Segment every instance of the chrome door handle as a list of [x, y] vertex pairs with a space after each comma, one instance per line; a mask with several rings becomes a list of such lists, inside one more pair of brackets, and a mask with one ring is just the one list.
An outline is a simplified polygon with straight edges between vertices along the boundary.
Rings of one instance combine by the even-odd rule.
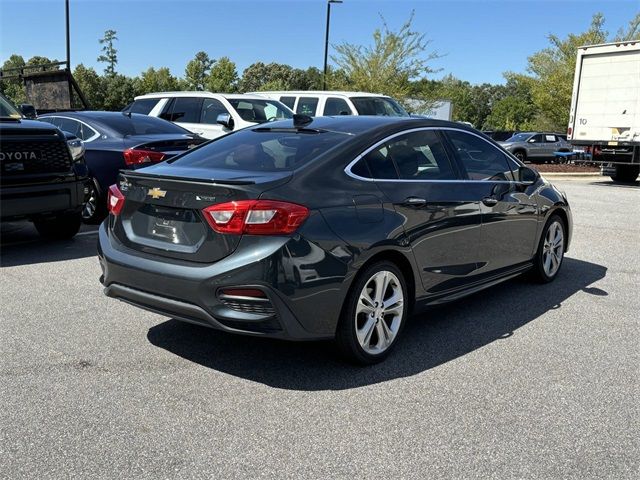
[[487, 206], [494, 206], [498, 204], [498, 199], [497, 199], [493, 197], [484, 197], [481, 202]]
[[427, 203], [426, 199], [417, 197], [408, 197], [404, 200], [403, 205], [408, 206], [423, 206]]

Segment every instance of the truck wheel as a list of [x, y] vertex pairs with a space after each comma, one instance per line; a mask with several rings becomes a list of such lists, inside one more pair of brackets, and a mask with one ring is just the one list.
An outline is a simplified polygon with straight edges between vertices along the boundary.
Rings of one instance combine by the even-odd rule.
[[345, 358], [357, 364], [368, 365], [380, 362], [388, 355], [397, 342], [408, 316], [408, 291], [403, 275], [396, 265], [388, 261], [381, 261], [370, 266], [357, 277], [346, 300], [336, 334], [337, 346]]
[[610, 176], [613, 181], [620, 182], [634, 182], [638, 176], [640, 172], [640, 165], [626, 165], [617, 164], [615, 167], [615, 174]]
[[50, 239], [70, 239], [78, 233], [82, 222], [81, 214], [77, 213], [75, 214], [64, 214], [51, 218], [34, 220], [34, 225], [41, 236]]

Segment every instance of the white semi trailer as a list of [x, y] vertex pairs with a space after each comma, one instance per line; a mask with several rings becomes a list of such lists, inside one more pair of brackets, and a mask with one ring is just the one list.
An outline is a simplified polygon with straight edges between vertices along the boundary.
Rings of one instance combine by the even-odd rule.
[[602, 174], [611, 176], [614, 181], [630, 182], [635, 180], [640, 172], [640, 40], [580, 47], [578, 50], [567, 138], [574, 146], [584, 146], [587, 152], [591, 153], [593, 161], [602, 165]]

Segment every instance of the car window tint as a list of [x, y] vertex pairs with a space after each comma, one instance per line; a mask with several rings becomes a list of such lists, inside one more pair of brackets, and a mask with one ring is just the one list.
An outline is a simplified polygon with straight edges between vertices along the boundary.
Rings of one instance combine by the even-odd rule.
[[118, 134], [123, 136], [136, 135], [159, 134], [187, 134], [191, 132], [173, 123], [154, 117], [138, 114], [127, 115], [123, 114], [113, 114], [106, 112], [102, 115], [93, 117], [97, 122], [111, 129]]
[[174, 102], [170, 117], [170, 120], [174, 122], [195, 123], [199, 123], [201, 115], [201, 111], [203, 100], [203, 98], [181, 97], [177, 97]]
[[280, 96], [280, 101], [285, 105], [291, 109], [293, 109], [295, 103], [296, 97], [290, 96], [282, 96], [281, 98]]
[[330, 97], [326, 99], [323, 115], [327, 116], [340, 115], [350, 115], [352, 114], [348, 104], [344, 99], [335, 97]]
[[159, 114], [159, 118], [161, 118], [165, 120], [171, 121], [171, 113], [175, 102], [175, 98], [171, 98], [168, 102], [167, 101], [163, 108], [161, 113]]
[[409, 133], [395, 138], [387, 146], [390, 157], [394, 161], [401, 179], [412, 180], [428, 180], [443, 179], [450, 180], [456, 178], [447, 154], [435, 131], [430, 130]]
[[53, 125], [57, 127], [59, 123], [59, 119], [56, 117], [39, 117], [38, 120], [41, 121], [52, 124]]
[[296, 113], [311, 116], [315, 116], [318, 103], [319, 99], [316, 97], [301, 97], [298, 102]]
[[367, 163], [366, 159], [363, 158], [350, 168], [351, 173], [358, 176], [365, 178], [372, 178], [372, 176]]
[[368, 153], [364, 158], [370, 171], [370, 178], [379, 179], [398, 179], [398, 174], [395, 166], [390, 156], [388, 147], [385, 144], [385, 146], [377, 148]]
[[202, 105], [202, 109], [201, 114], [200, 123], [209, 124], [217, 124], [217, 118], [219, 114], [229, 113], [222, 103], [219, 100], [211, 98], [205, 98]]
[[528, 141], [531, 143], [543, 143], [543, 136], [542, 134], [538, 134], [534, 136]]
[[228, 101], [237, 112], [243, 120], [250, 122], [262, 123], [279, 119], [291, 118], [292, 114], [289, 110], [285, 109], [282, 104], [273, 100], [263, 99], [229, 99]]
[[78, 121], [66, 118], [59, 118], [57, 126], [62, 130], [66, 132], [70, 133], [78, 137], [78, 138], [82, 138], [80, 134], [80, 128], [81, 124]]
[[160, 98], [150, 98], [146, 99], [135, 100], [126, 110], [127, 112], [134, 113], [138, 113], [148, 115], [151, 111], [158, 103], [160, 100]]
[[487, 180], [510, 181], [514, 179], [506, 157], [500, 150], [485, 140], [469, 133], [458, 131], [446, 131], [446, 134], [450, 140], [459, 159], [465, 169], [470, 180]]

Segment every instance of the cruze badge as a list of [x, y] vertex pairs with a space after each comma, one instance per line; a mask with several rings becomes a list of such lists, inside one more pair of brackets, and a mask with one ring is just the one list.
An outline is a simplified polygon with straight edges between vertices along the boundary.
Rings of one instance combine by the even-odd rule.
[[156, 187], [153, 188], [148, 190], [148, 191], [147, 195], [152, 197], [153, 199], [164, 198], [167, 192]]

